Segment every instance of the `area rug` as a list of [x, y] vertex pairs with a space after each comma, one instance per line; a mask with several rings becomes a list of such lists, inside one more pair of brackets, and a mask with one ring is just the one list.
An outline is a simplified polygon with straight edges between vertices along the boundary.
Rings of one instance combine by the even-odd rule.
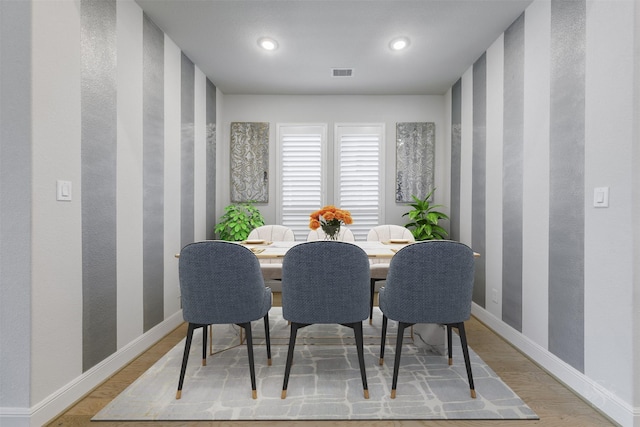
[[376, 310], [373, 325], [364, 322], [365, 346], [365, 361], [370, 398], [364, 398], [356, 350], [353, 344], [353, 330], [339, 325], [315, 325], [299, 330], [286, 399], [280, 399], [286, 358], [289, 328], [278, 306], [270, 310], [270, 332], [272, 343], [272, 366], [267, 366], [263, 321], [253, 322], [254, 348], [258, 398], [252, 400], [246, 346], [239, 344], [239, 327], [217, 324], [213, 329], [213, 355], [207, 356], [207, 366], [201, 366], [202, 336], [195, 332], [181, 399], [175, 400], [184, 342], [179, 343], [94, 417], [93, 421], [250, 420], [353, 420], [428, 419], [538, 419], [537, 415], [470, 349], [470, 354], [477, 398], [471, 399], [459, 339], [454, 336], [453, 365], [448, 365], [446, 357], [414, 344], [410, 335], [405, 336], [396, 399], [390, 399], [395, 343], [395, 323], [390, 320], [384, 365], [379, 366], [379, 345], [382, 314]]

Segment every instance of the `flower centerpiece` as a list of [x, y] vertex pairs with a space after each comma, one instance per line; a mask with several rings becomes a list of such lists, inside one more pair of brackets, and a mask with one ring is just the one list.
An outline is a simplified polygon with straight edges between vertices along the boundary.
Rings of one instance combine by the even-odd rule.
[[314, 212], [310, 215], [310, 221], [309, 225], [310, 229], [315, 230], [321, 227], [329, 240], [337, 240], [339, 234], [340, 228], [342, 224], [352, 224], [353, 220], [349, 211], [337, 208], [332, 205], [328, 205]]

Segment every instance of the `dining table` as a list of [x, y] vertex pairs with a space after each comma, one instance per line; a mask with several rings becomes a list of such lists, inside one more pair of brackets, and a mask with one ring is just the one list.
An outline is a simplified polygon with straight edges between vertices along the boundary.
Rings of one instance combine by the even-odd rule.
[[[288, 250], [294, 246], [306, 242], [296, 241], [276, 241], [254, 240], [245, 240], [238, 243], [249, 248], [256, 256], [259, 260], [276, 260], [285, 256]], [[393, 239], [388, 241], [363, 241], [347, 242], [345, 243], [353, 244], [363, 249], [369, 258], [383, 259], [390, 260], [396, 252], [412, 242], [404, 239]]]

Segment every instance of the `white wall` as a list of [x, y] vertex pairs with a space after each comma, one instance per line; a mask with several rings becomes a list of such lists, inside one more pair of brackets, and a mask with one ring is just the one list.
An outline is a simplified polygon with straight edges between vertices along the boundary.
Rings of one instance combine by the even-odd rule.
[[522, 319], [523, 333], [539, 345], [545, 347], [548, 340], [548, 288], [539, 285], [548, 281], [549, 223], [549, 132], [550, 78], [549, 73], [536, 72], [537, 69], [550, 69], [549, 47], [550, 43], [550, 2], [536, 2], [527, 9], [525, 17], [524, 41], [525, 57], [524, 95], [526, 100], [524, 107], [523, 142], [523, 156], [525, 163], [523, 174], [523, 224], [537, 224], [537, 227], [526, 227], [523, 231], [523, 256], [527, 261], [523, 266], [522, 294], [527, 304], [523, 306]]
[[[624, 402], [633, 403], [633, 381], [629, 374], [633, 369], [633, 331], [611, 325], [631, 325], [633, 321], [633, 241], [629, 232], [639, 214], [632, 210], [633, 122], [640, 119], [633, 115], [634, 58], [629, 54], [633, 52], [634, 20], [634, 2], [617, 2], [587, 1], [587, 12], [585, 168], [585, 248], [585, 374], [600, 386], [611, 391]], [[593, 208], [594, 187], [610, 187], [609, 208]], [[607, 363], [612, 348], [617, 352], [616, 363]], [[635, 380], [640, 382], [640, 373], [636, 373]]]
[[[80, 80], [80, 19], [79, 2], [40, 2], [33, 5], [33, 66], [32, 70], [33, 148], [33, 245], [32, 352], [33, 358], [31, 371], [32, 401], [39, 402], [59, 387], [70, 382], [82, 373], [82, 308], [81, 187], [80, 149], [81, 129]], [[56, 202], [56, 179], [69, 180], [72, 184], [72, 200], [68, 202]]]
[[[222, 123], [222, 144], [218, 153], [219, 164], [222, 168], [218, 173], [218, 191], [220, 195], [218, 206], [218, 217], [222, 214], [225, 206], [230, 203], [230, 183], [229, 156], [230, 122], [270, 122], [269, 168], [275, 172], [276, 158], [276, 123], [326, 123], [328, 127], [328, 140], [331, 146], [334, 136], [334, 124], [339, 123], [384, 123], [386, 132], [385, 143], [385, 222], [403, 225], [408, 221], [401, 215], [408, 210], [405, 204], [396, 204], [395, 199], [395, 131], [397, 122], [436, 122], [436, 142], [435, 201], [441, 203], [445, 193], [439, 188], [446, 187], [448, 169], [445, 165], [446, 147], [444, 140], [444, 96], [303, 96], [233, 95], [225, 94], [224, 99], [224, 115]], [[269, 185], [269, 203], [259, 207], [267, 223], [276, 223], [275, 187], [276, 179], [271, 179]], [[273, 171], [270, 176], [275, 177]]]
[[[585, 130], [584, 153], [584, 182], [584, 350], [584, 371], [580, 372], [549, 351], [549, 331], [556, 326], [549, 320], [549, 224], [554, 220], [549, 214], [549, 137], [550, 37], [551, 4], [544, 0], [535, 0], [525, 12], [525, 39], [523, 198], [523, 254], [522, 333], [515, 330], [501, 320], [501, 310], [488, 302], [486, 308], [474, 305], [473, 313], [542, 366], [614, 420], [624, 426], [640, 426], [640, 337], [638, 322], [640, 310], [638, 284], [639, 210], [639, 88], [639, 3], [630, 0], [612, 1], [586, 0]], [[499, 58], [503, 40], [499, 38], [487, 51], [487, 245], [486, 273], [487, 286], [499, 288], [502, 263], [498, 261], [502, 239], [497, 238], [501, 225], [491, 212], [500, 207], [501, 163], [496, 160], [501, 152], [502, 105], [497, 94], [504, 79]], [[466, 240], [470, 234], [471, 218], [464, 213], [470, 208], [471, 143], [473, 104], [471, 68], [462, 77], [462, 144], [461, 199], [461, 239]], [[610, 187], [610, 204], [609, 208], [594, 208], [593, 201], [594, 187]]]
[[[31, 3], [31, 23], [23, 23], [31, 32], [30, 54], [32, 61], [30, 72], [32, 94], [21, 94], [30, 104], [32, 182], [25, 180], [30, 186], [32, 203], [24, 218], [31, 216], [31, 271], [24, 274], [23, 279], [31, 284], [31, 312], [22, 312], [27, 318], [13, 319], [22, 325], [32, 325], [25, 338], [32, 348], [19, 349], [28, 368], [16, 370], [25, 381], [15, 384], [12, 396], [27, 395], [27, 402], [5, 397], [0, 401], [0, 424], [16, 426], [42, 425], [87, 393], [183, 321], [180, 309], [176, 254], [180, 249], [180, 143], [181, 49], [165, 36], [164, 88], [165, 92], [164, 143], [165, 202], [164, 233], [165, 262], [164, 267], [164, 320], [145, 333], [143, 329], [142, 245], [143, 235], [142, 183], [143, 81], [142, 11], [133, 0], [118, 0], [116, 6], [118, 75], [117, 135], [117, 314], [117, 351], [93, 367], [83, 371], [83, 324], [81, 134], [82, 119], [81, 90], [81, 0], [52, 0]], [[205, 174], [204, 143], [206, 77], [195, 65], [194, 124], [202, 129], [195, 129], [195, 238], [204, 238], [205, 216], [203, 212]], [[58, 179], [72, 181], [72, 200], [67, 202], [56, 201], [56, 183]], [[12, 344], [4, 332], [0, 338], [3, 354]], [[1, 306], [19, 302], [15, 295]], [[4, 19], [7, 9], [3, 2], [0, 10]], [[3, 231], [2, 240], [11, 237]], [[7, 40], [17, 32], [9, 32]], [[6, 378], [3, 365], [2, 378]]]
[[[633, 92], [634, 96], [633, 117], [635, 117], [634, 132], [634, 136], [632, 146], [632, 164], [636, 166], [632, 170], [632, 212], [640, 212], [640, 168], [636, 165], [640, 165], [640, 120], [636, 119], [640, 116], [640, 7], [636, 7], [634, 17], [635, 22], [634, 49], [634, 85]], [[633, 371], [637, 377], [640, 372], [640, 327], [636, 326], [640, 324], [640, 221], [635, 220], [632, 227], [633, 239], [633, 269], [632, 273], [633, 277], [633, 305], [635, 314], [632, 323], [635, 327], [633, 329], [633, 352], [634, 358]], [[640, 408], [640, 381], [636, 380], [633, 392], [634, 398], [634, 408]], [[636, 421], [636, 427], [640, 426], [640, 422]]]

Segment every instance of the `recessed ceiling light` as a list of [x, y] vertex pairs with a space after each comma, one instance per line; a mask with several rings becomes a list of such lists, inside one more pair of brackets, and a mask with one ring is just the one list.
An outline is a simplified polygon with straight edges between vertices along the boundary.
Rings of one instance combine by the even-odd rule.
[[405, 49], [409, 46], [409, 39], [406, 37], [399, 37], [394, 39], [390, 42], [389, 46], [392, 50], [397, 51]]
[[266, 50], [271, 51], [275, 50], [279, 47], [277, 41], [271, 38], [265, 37], [263, 37], [258, 40], [258, 45], [262, 48]]

